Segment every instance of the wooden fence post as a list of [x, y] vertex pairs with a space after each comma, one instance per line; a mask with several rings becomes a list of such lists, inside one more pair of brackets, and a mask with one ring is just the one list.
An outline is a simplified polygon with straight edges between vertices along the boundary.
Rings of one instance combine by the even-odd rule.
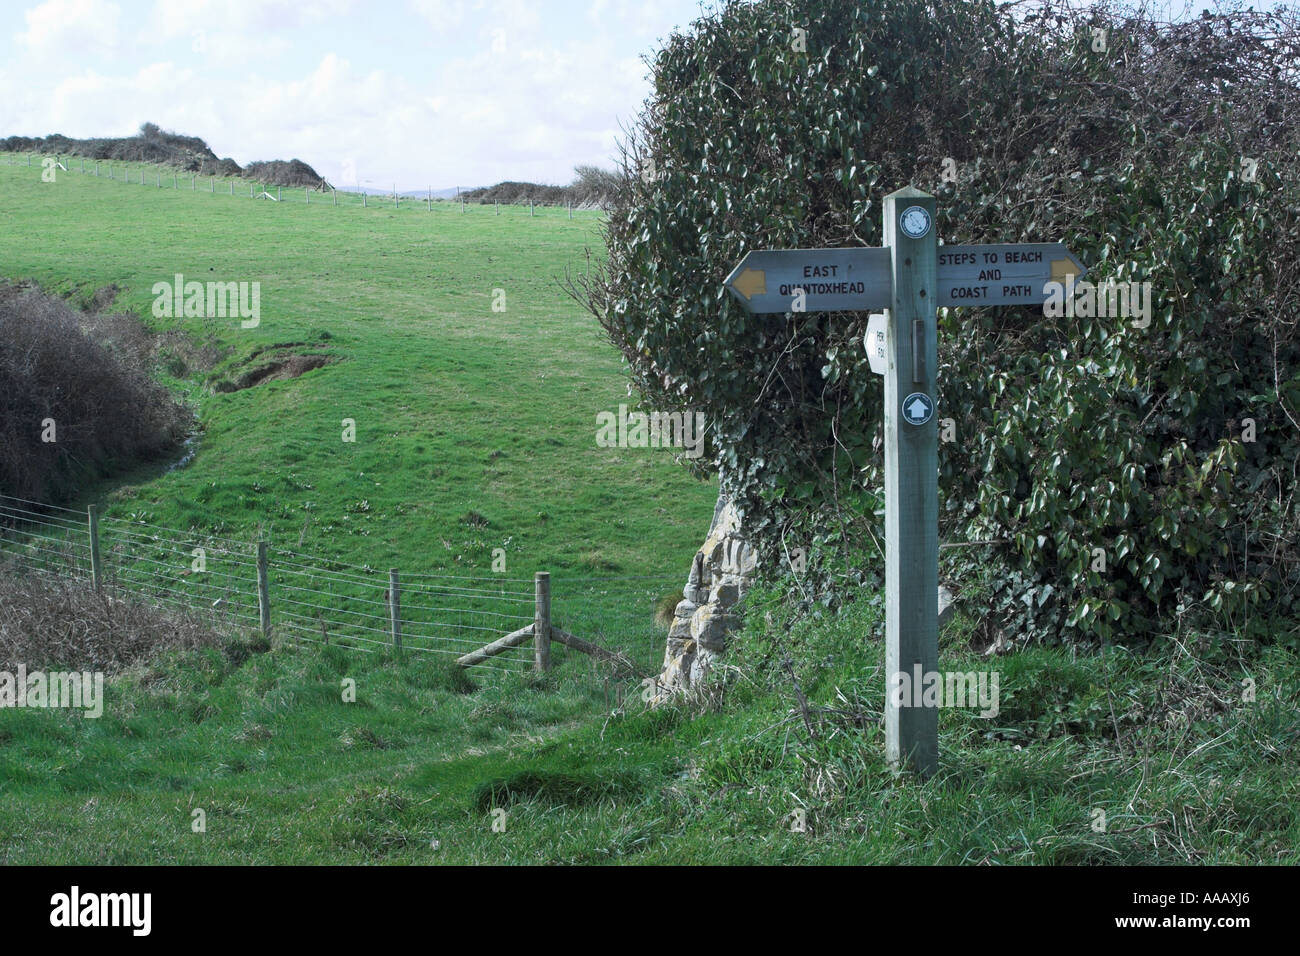
[[551, 604], [550, 577], [549, 572], [535, 572], [535, 608], [534, 631], [535, 668], [539, 673], [550, 670]]
[[400, 590], [398, 569], [392, 568], [389, 572], [389, 604], [391, 637], [394, 648], [399, 652], [402, 648], [402, 641], [400, 611]]
[[305, 204], [310, 204], [310, 187], [304, 187], [305, 199]]
[[264, 541], [258, 541], [257, 546], [257, 580], [260, 624], [263, 636], [269, 640], [271, 632], [268, 562], [268, 544]]
[[93, 504], [88, 506], [88, 521], [92, 578], [94, 590], [99, 593], [102, 589], [102, 568], [99, 538], [99, 518], [97, 506]]

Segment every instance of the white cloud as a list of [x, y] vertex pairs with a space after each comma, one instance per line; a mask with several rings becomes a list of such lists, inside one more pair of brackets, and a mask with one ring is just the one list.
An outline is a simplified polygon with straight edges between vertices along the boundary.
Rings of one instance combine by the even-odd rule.
[[49, 0], [25, 12], [26, 30], [16, 35], [17, 44], [33, 54], [40, 55], [58, 53], [66, 57], [93, 51], [99, 51], [116, 46], [121, 9], [118, 4], [101, 0]]
[[409, 8], [432, 27], [436, 33], [443, 34], [460, 27], [464, 23], [465, 13], [465, 3], [461, 0], [410, 0]]
[[164, 36], [189, 35], [195, 32], [230, 32], [290, 28], [345, 16], [357, 7], [358, 0], [155, 0], [152, 10], [145, 19], [151, 30], [157, 30]]
[[[74, 136], [128, 136], [144, 121], [205, 139], [219, 156], [231, 156], [242, 164], [257, 159], [301, 157], [332, 182], [407, 189], [488, 184], [509, 178], [567, 183], [576, 164], [612, 165], [621, 122], [630, 122], [647, 92], [644, 67], [637, 56], [652, 41], [626, 33], [617, 18], [636, 9], [630, 0], [606, 0], [599, 27], [587, 20], [587, 0], [580, 0], [565, 12], [536, 0], [404, 0], [392, 27], [354, 0], [308, 0], [300, 6], [287, 0], [139, 0], [120, 0], [125, 10], [116, 29], [113, 55], [81, 58], [23, 53], [0, 64], [0, 134], [61, 132]], [[64, 4], [93, 4], [91, 0], [52, 0], [37, 10]], [[434, 23], [450, 23], [458, 33], [439, 35]], [[286, 19], [323, 18], [288, 29]], [[493, 30], [505, 41], [493, 46]]]

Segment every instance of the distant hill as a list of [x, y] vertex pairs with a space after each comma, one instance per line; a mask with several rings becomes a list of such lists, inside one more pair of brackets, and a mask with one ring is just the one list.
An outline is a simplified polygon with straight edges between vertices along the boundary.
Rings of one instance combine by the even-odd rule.
[[276, 160], [251, 162], [244, 169], [244, 176], [272, 185], [298, 187], [307, 187], [326, 190], [330, 188], [330, 184], [317, 174], [313, 168], [297, 158], [287, 161]]
[[171, 166], [203, 176], [248, 176], [270, 185], [329, 189], [330, 185], [308, 165], [297, 159], [253, 162], [244, 170], [231, 158], [218, 158], [203, 139], [162, 130], [154, 123], [144, 123], [137, 134], [132, 137], [75, 139], [59, 134], [37, 137], [11, 136], [0, 140], [0, 151], [30, 151], [81, 156], [91, 159], [128, 162], [145, 162]]
[[[152, 163], [171, 166], [202, 176], [244, 176], [269, 186], [278, 186], [327, 190], [334, 188], [310, 166], [299, 159], [255, 161], [242, 168], [232, 158], [218, 158], [203, 139], [164, 130], [152, 123], [143, 123], [138, 133], [131, 137], [75, 139], [57, 133], [41, 137], [11, 136], [0, 139], [0, 151], [60, 154], [99, 160]], [[498, 202], [509, 204], [533, 202], [540, 205], [564, 205], [570, 203], [579, 208], [606, 207], [621, 182], [620, 174], [590, 166], [577, 166], [573, 183], [566, 186], [508, 181], [491, 186], [460, 190], [453, 187], [433, 191], [434, 198], [451, 199], [461, 196], [467, 202], [487, 204]], [[380, 187], [344, 187], [345, 191], [375, 195], [391, 195], [391, 190]], [[412, 190], [399, 194], [404, 197], [424, 198], [428, 191]]]
[[522, 203], [533, 202], [540, 205], [563, 205], [570, 203], [579, 207], [602, 207], [607, 204], [618, 187], [621, 177], [616, 173], [589, 166], [578, 166], [575, 170], [575, 181], [567, 186], [550, 185], [513, 181], [501, 182], [494, 186], [465, 191], [461, 193], [467, 202], [492, 203]]

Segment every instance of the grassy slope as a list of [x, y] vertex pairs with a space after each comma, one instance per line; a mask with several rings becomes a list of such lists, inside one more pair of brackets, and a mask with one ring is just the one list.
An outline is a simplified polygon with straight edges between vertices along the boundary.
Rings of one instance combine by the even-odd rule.
[[[784, 624], [785, 610], [758, 596], [733, 660], [743, 663], [718, 703], [643, 711], [635, 694], [611, 714], [602, 684], [573, 659], [546, 678], [492, 674], [474, 691], [424, 659], [400, 663], [334, 650], [179, 655], [115, 681], [103, 720], [54, 712], [0, 711], [0, 862], [982, 862], [1297, 862], [1300, 737], [1296, 652], [1279, 647], [1237, 658], [1188, 634], [1147, 659], [1116, 652], [1082, 658], [1038, 649], [994, 662], [966, 651], [970, 620], [944, 633], [944, 667], [1001, 671], [1002, 714], [991, 722], [961, 710], [941, 714], [942, 774], [925, 785], [892, 775], [882, 760], [880, 618], [868, 600], [834, 620]], [[449, 521], [474, 506], [499, 523], [514, 513], [508, 486], [551, 500], [552, 521], [527, 526], [524, 555], [560, 562], [572, 534], [624, 568], [652, 568], [661, 550], [681, 566], [707, 519], [708, 492], [627, 453], [590, 453], [590, 403], [575, 413], [562, 397], [597, 395], [602, 408], [618, 403], [617, 365], [594, 341], [588, 355], [569, 341], [591, 330], [557, 295], [530, 316], [492, 316], [478, 284], [503, 282], [489, 258], [531, 262], [536, 290], [582, 240], [547, 251], [543, 239], [577, 227], [553, 216], [543, 234], [520, 222], [504, 243], [490, 220], [456, 222], [457, 213], [341, 210], [359, 221], [308, 218], [337, 211], [234, 204], [195, 219], [220, 241], [178, 228], [171, 241], [189, 244], [201, 270], [200, 247], [230, 248], [239, 229], [240, 269], [270, 261], [295, 305], [273, 313], [265, 277], [263, 330], [221, 333], [231, 343], [282, 341], [328, 327], [348, 361], [295, 382], [201, 401], [209, 434], [191, 469], [141, 486], [135, 504], [163, 523], [207, 519], [244, 532], [266, 516], [296, 536], [303, 522], [287, 489], [253, 492], [252, 482], [275, 483], [287, 457], [337, 519], [350, 499], [414, 501], [424, 510], [411, 517], [386, 506], [369, 536], [306, 533], [315, 549], [413, 560], [431, 551], [430, 515]], [[51, 248], [3, 235], [3, 271], [59, 285], [151, 282], [107, 236], [105, 203], [74, 182]], [[314, 286], [267, 246], [297, 214], [333, 240], [298, 266], [319, 274]], [[31, 224], [49, 202], [0, 164], [1, 214]], [[343, 414], [397, 416], [372, 434], [383, 448], [338, 449], [330, 437]], [[624, 492], [641, 481], [662, 481], [700, 514], [675, 532], [650, 495]], [[456, 265], [397, 251], [430, 241], [429, 215], [470, 249]], [[584, 432], [571, 442], [559, 428], [516, 444], [499, 435], [516, 422], [570, 421]], [[568, 329], [563, 347], [534, 362], [498, 345], [504, 335], [535, 347]], [[811, 740], [780, 664], [788, 655], [813, 708]], [[530, 388], [478, 391], [503, 362], [515, 362]], [[605, 545], [598, 486], [621, 499], [612, 509], [625, 523]], [[471, 500], [455, 489], [483, 486], [487, 452], [506, 451], [499, 475]], [[419, 349], [423, 388], [410, 389], [400, 364]], [[452, 425], [423, 422], [457, 400], [470, 414]], [[443, 472], [430, 494], [397, 495], [437, 468]], [[369, 253], [349, 256], [343, 232], [369, 234]], [[112, 207], [119, 219], [142, 216], [143, 196]], [[149, 195], [198, 216], [194, 196]], [[175, 501], [215, 483], [200, 512]], [[430, 274], [465, 282], [464, 291], [438, 291]], [[357, 680], [358, 703], [341, 701], [342, 677]], [[789, 813], [806, 809], [807, 832], [790, 832]], [[145, 237], [159, 266], [168, 259], [167, 243]], [[191, 832], [192, 809], [207, 811], [207, 833]], [[492, 831], [492, 808], [508, 809], [505, 833]], [[1241, 701], [1241, 677], [1256, 681], [1258, 700]], [[442, 319], [422, 316], [429, 297], [442, 304]], [[1092, 830], [1095, 809], [1107, 812], [1108, 832]], [[455, 553], [477, 554], [460, 528]], [[385, 484], [360, 491], [360, 470]], [[245, 277], [223, 259], [224, 279]], [[293, 516], [275, 517], [268, 496]], [[425, 429], [411, 438], [395, 422]], [[402, 334], [400, 354], [385, 344]]]
[[[272, 862], [355, 863], [607, 862], [1048, 863], [1298, 863], [1300, 719], [1293, 702], [1296, 655], [1276, 647], [1244, 665], [1201, 647], [1199, 660], [1179, 650], [1143, 660], [1118, 651], [1077, 661], [1061, 651], [1032, 650], [1000, 661], [1003, 712], [993, 721], [954, 709], [941, 713], [942, 772], [926, 785], [893, 775], [883, 762], [880, 696], [881, 644], [862, 640], [881, 629], [876, 609], [864, 601], [832, 622], [756, 625], [740, 637], [745, 673], [710, 705], [605, 710], [602, 688], [575, 664], [544, 678], [505, 674], [472, 691], [422, 658], [401, 664], [336, 649], [245, 654], [188, 653], [133, 672], [116, 683], [100, 721], [54, 712], [0, 711], [0, 863]], [[810, 740], [778, 665], [789, 653], [810, 702], [816, 737]], [[974, 670], [992, 665], [965, 650], [960, 626], [945, 637], [944, 666]], [[1259, 698], [1249, 705], [1236, 692], [1243, 672], [1257, 681]], [[341, 701], [344, 676], [357, 680], [357, 703]], [[790, 813], [805, 809], [806, 832], [792, 832]], [[195, 808], [206, 812], [206, 833], [191, 830]], [[493, 830], [494, 809], [506, 810], [504, 833]], [[1106, 812], [1107, 833], [1093, 830], [1097, 809]]]
[[[303, 203], [301, 190], [283, 203], [254, 202], [237, 186], [235, 196], [155, 188], [88, 176], [61, 172], [56, 183], [40, 183], [40, 168], [0, 164], [0, 276], [35, 279], [50, 289], [85, 295], [113, 282], [124, 289], [116, 304], [148, 317], [158, 327], [179, 326], [234, 349], [224, 366], [234, 367], [257, 349], [283, 342], [320, 342], [342, 361], [299, 378], [222, 395], [190, 387], [204, 427], [200, 454], [191, 466], [120, 491], [113, 515], [137, 514], [152, 523], [250, 538], [263, 525], [277, 544], [375, 567], [489, 569], [493, 547], [506, 546], [512, 576], [540, 569], [676, 575], [686, 567], [711, 514], [714, 492], [687, 477], [662, 450], [597, 448], [595, 414], [628, 401], [619, 361], [595, 324], [559, 289], [559, 276], [585, 268], [584, 247], [598, 245], [594, 213], [516, 209], [460, 211], [456, 204], [353, 207]], [[189, 279], [261, 282], [261, 324], [247, 331], [232, 319], [152, 319], [152, 285], [178, 273]], [[489, 520], [487, 528], [474, 531], [459, 520], [473, 510]], [[357, 421], [356, 444], [341, 441], [343, 418]], [[492, 312], [493, 289], [505, 290], [506, 312]], [[347, 510], [364, 499], [371, 507], [361, 515]]]

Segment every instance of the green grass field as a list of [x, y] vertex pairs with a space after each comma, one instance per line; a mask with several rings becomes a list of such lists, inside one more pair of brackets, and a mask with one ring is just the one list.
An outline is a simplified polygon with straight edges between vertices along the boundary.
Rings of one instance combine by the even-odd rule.
[[[152, 167], [143, 186], [68, 171], [43, 184], [40, 167], [0, 164], [0, 275], [35, 280], [49, 290], [85, 299], [105, 285], [121, 288], [115, 307], [135, 311], [157, 328], [177, 327], [231, 350], [214, 374], [234, 379], [259, 349], [293, 342], [297, 353], [327, 353], [335, 363], [293, 379], [215, 395], [195, 381], [171, 381], [195, 406], [203, 427], [199, 453], [189, 467], [111, 489], [112, 514], [251, 540], [261, 530], [274, 542], [359, 565], [490, 573], [493, 547], [505, 547], [511, 575], [547, 570], [612, 575], [683, 575], [711, 516], [716, 490], [690, 479], [665, 450], [599, 448], [595, 415], [629, 400], [619, 358], [594, 321], [561, 291], [564, 272], [586, 270], [585, 249], [600, 255], [597, 213], [548, 208], [466, 207], [451, 203], [368, 204], [304, 203], [301, 189], [281, 203], [249, 200], [246, 183], [230, 194], [155, 188]], [[261, 282], [261, 324], [245, 330], [238, 319], [154, 319], [152, 286], [178, 274], [201, 281]], [[356, 420], [356, 443], [342, 442], [343, 418]], [[466, 526], [471, 512], [487, 518], [487, 526]], [[497, 289], [503, 290], [505, 311], [492, 310]]]
[[[1238, 648], [1225, 633], [1173, 635], [1148, 656], [1035, 649], [997, 660], [971, 650], [974, 618], [963, 611], [941, 637], [944, 668], [1001, 670], [1001, 713], [991, 721], [956, 709], [940, 713], [941, 773], [924, 784], [885, 765], [880, 603], [862, 599], [836, 617], [796, 619], [774, 596], [755, 590], [725, 678], [704, 698], [646, 710], [635, 682], [608, 682], [580, 655], [561, 656], [551, 674], [491, 673], [469, 679], [437, 660], [276, 643], [269, 651], [234, 633], [223, 649], [172, 654], [112, 679], [103, 719], [45, 710], [0, 710], [0, 862], [9, 863], [608, 863], [1293, 863], [1300, 861], [1298, 655], [1288, 646]], [[158, 328], [184, 327], [231, 350], [212, 372], [164, 379], [193, 403], [204, 427], [196, 458], [180, 471], [147, 470], [93, 491], [115, 517], [250, 540], [264, 532], [277, 544], [357, 565], [489, 575], [492, 548], [506, 546], [512, 578], [546, 568], [568, 576], [684, 575], [709, 521], [715, 490], [690, 480], [665, 451], [596, 448], [595, 413], [628, 401], [618, 357], [555, 280], [597, 243], [595, 215], [552, 210], [403, 206], [251, 202], [246, 196], [141, 187], [68, 173], [42, 184], [38, 168], [0, 164], [0, 274], [85, 299], [109, 283], [121, 287], [118, 305], [149, 317], [152, 283], [185, 277], [262, 282], [262, 324], [244, 331], [236, 321], [148, 320]], [[283, 343], [336, 360], [299, 378], [216, 394], [205, 383], [236, 379], [256, 350]], [[662, 639], [615, 589], [590, 615], [615, 615], [651, 654]], [[810, 710], [797, 708], [784, 660], [791, 660]], [[356, 419], [357, 443], [340, 442], [341, 419]], [[494, 288], [506, 290], [506, 312], [492, 312]], [[343, 680], [356, 681], [357, 701], [343, 700]]]

